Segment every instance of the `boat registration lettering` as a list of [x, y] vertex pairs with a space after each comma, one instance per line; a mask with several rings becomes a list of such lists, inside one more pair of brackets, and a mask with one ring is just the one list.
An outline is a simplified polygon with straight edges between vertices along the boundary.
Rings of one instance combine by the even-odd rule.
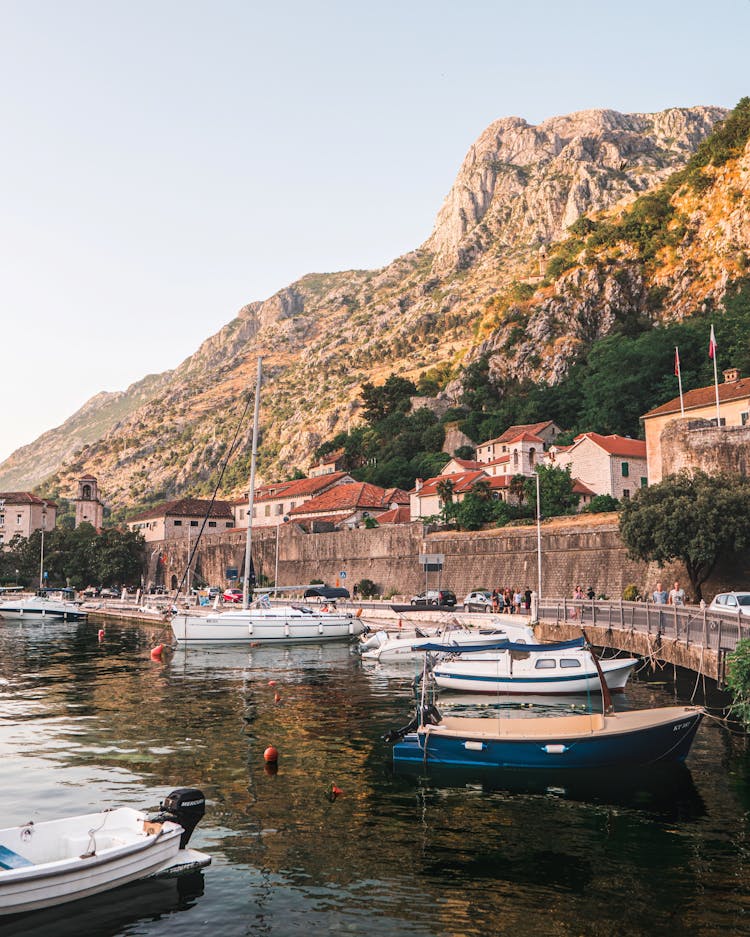
[[673, 732], [681, 731], [688, 728], [691, 724], [689, 720], [687, 722], [676, 724], [673, 728]]

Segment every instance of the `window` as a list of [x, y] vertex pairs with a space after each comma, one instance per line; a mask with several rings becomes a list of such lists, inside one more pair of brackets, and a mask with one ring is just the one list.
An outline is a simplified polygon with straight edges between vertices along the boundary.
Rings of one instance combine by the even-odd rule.
[[621, 471], [622, 477], [629, 477], [629, 463], [625, 462], [621, 462]]
[[727, 595], [726, 600], [726, 606], [734, 608], [737, 606], [737, 601], [735, 596], [731, 595]]
[[623, 499], [625, 500], [629, 500], [630, 498], [630, 490], [628, 489], [623, 489], [622, 494]]
[[743, 426], [747, 425], [750, 420], [750, 412], [744, 412], [740, 414], [741, 425]]
[[276, 505], [274, 510], [275, 514], [275, 515], [279, 516], [283, 514], [283, 503], [279, 503], [281, 504]]
[[244, 509], [240, 509], [239, 512], [239, 518], [241, 521], [244, 517], [245, 511]]
[[296, 502], [293, 502], [293, 501], [289, 503], [289, 511], [291, 511], [296, 506]]
[[190, 521], [190, 526], [192, 527], [196, 527], [198, 526], [198, 522], [197, 520], [194, 520]]
[[231, 521], [227, 521], [226, 523], [226, 527], [229, 528], [230, 528], [234, 525], [233, 524]]
[[542, 658], [537, 660], [535, 666], [536, 669], [552, 669], [556, 668], [556, 660], [551, 658]]
[[22, 522], [22, 515], [23, 514], [19, 513], [16, 516], [16, 524], [21, 526]]
[[267, 504], [264, 508], [264, 516], [269, 517], [271, 512], [271, 506]]
[[5, 518], [4, 514], [0, 514], [0, 525], [4, 525], [5, 519]]
[[182, 525], [182, 520], [175, 520], [174, 522], [174, 526], [177, 527], [183, 526]]
[[209, 521], [208, 523], [208, 527], [213, 527], [214, 529], [217, 525], [217, 522], [215, 521]]
[[640, 481], [641, 483], [641, 487], [647, 487], [648, 483], [647, 477], [641, 477]]
[[564, 669], [581, 668], [581, 662], [576, 659], [560, 659], [560, 667]]
[[723, 606], [726, 605], [727, 596], [722, 594], [715, 597], [715, 604]]

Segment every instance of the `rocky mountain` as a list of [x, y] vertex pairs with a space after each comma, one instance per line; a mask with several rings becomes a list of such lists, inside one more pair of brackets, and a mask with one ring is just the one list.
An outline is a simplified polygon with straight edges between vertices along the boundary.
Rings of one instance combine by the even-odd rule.
[[[117, 508], [208, 489], [229, 447], [254, 378], [256, 354], [264, 354], [261, 473], [267, 478], [284, 477], [292, 468], [307, 468], [312, 451], [326, 438], [357, 423], [361, 382], [380, 383], [393, 371], [414, 379], [427, 370], [451, 378], [457, 393], [463, 363], [480, 353], [496, 357], [493, 368], [522, 368], [533, 379], [553, 380], [582, 342], [612, 325], [608, 307], [648, 295], [647, 286], [616, 275], [615, 267], [628, 256], [622, 250], [602, 272], [574, 264], [550, 279], [559, 246], [570, 244], [569, 226], [603, 211], [615, 213], [680, 170], [725, 112], [717, 107], [674, 108], [657, 114], [622, 114], [606, 110], [585, 111], [531, 125], [516, 116], [494, 122], [471, 147], [426, 243], [380, 270], [309, 274], [265, 301], [250, 303], [174, 371], [148, 378], [119, 395], [98, 395], [64, 424], [13, 455], [0, 466], [0, 488], [28, 488], [46, 480], [45, 491], [65, 495], [73, 490], [75, 477], [85, 471], [97, 475], [108, 503]], [[225, 495], [246, 488], [250, 425], [244, 421], [222, 487]], [[669, 287], [674, 298], [692, 295], [688, 274], [682, 286]], [[550, 360], [540, 352], [552, 347]]]

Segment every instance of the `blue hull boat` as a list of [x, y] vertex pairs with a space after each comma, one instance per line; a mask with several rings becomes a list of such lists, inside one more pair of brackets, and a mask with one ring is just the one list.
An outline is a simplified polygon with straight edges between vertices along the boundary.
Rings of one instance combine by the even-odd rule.
[[433, 706], [426, 710], [416, 730], [407, 733], [394, 746], [393, 755], [395, 767], [407, 765], [440, 765], [472, 768], [481, 767], [540, 770], [593, 769], [642, 766], [665, 762], [681, 762], [686, 758], [704, 714], [702, 707], [674, 706], [661, 708], [613, 713], [593, 713], [585, 715], [508, 718], [442, 717]]

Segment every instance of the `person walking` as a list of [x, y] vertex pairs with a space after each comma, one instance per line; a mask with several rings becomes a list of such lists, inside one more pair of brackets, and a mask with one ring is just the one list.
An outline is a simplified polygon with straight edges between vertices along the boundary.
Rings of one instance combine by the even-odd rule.
[[668, 595], [667, 590], [663, 589], [662, 582], [658, 581], [652, 596], [653, 604], [665, 605], [668, 601]]
[[685, 594], [684, 589], [680, 588], [679, 581], [675, 581], [672, 590], [670, 590], [668, 600], [669, 604], [676, 606], [684, 606], [685, 602]]

